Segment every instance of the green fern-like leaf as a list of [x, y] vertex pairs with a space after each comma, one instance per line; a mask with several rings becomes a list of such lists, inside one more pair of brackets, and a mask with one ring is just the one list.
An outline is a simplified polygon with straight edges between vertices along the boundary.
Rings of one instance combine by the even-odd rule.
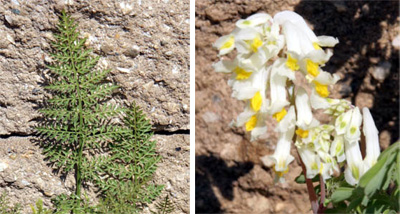
[[175, 207], [173, 203], [169, 198], [169, 195], [167, 195], [163, 200], [156, 204], [157, 211], [151, 211], [152, 214], [167, 214], [172, 213], [175, 209]]
[[[76, 181], [75, 193], [68, 196], [61, 196], [54, 201], [58, 213], [137, 213], [144, 204], [152, 202], [160, 193], [163, 186], [151, 184], [154, 173], [161, 158], [156, 152], [156, 142], [151, 140], [152, 135], [151, 125], [140, 108], [134, 104], [129, 110], [120, 106], [107, 103], [112, 93], [119, 88], [105, 80], [111, 70], [94, 70], [99, 58], [92, 55], [92, 51], [84, 46], [85, 39], [81, 39], [77, 30], [77, 25], [71, 17], [63, 12], [57, 27], [59, 33], [55, 35], [56, 41], [52, 45], [54, 51], [50, 54], [55, 62], [48, 66], [50, 73], [48, 84], [45, 88], [51, 95], [50, 99], [45, 102], [45, 106], [40, 111], [43, 116], [43, 120], [37, 128], [37, 132], [42, 139], [43, 152], [49, 161], [63, 173], [74, 172]], [[89, 207], [82, 197], [81, 188], [86, 181], [95, 184], [102, 196], [102, 201], [97, 208]]]
[[132, 107], [127, 111], [123, 121], [124, 123], [124, 130], [122, 131], [121, 139], [116, 139], [119, 143], [110, 144], [109, 149], [109, 156], [96, 157], [95, 166], [91, 166], [100, 172], [96, 178], [96, 183], [102, 192], [106, 192], [104, 202], [109, 211], [115, 213], [128, 213], [133, 211], [130, 209], [141, 210], [140, 205], [149, 203], [159, 196], [164, 186], [149, 184], [161, 158], [156, 152], [156, 142], [151, 140], [153, 134], [151, 131], [151, 125], [140, 108], [132, 103]]
[[44, 87], [52, 96], [46, 103], [45, 107], [39, 110], [43, 116], [43, 120], [37, 128], [37, 132], [43, 140], [41, 144], [44, 153], [48, 160], [54, 164], [62, 173], [74, 172], [76, 179], [76, 195], [80, 196], [82, 184], [90, 179], [96, 173], [94, 169], [89, 168], [94, 154], [107, 148], [106, 144], [121, 136], [124, 131], [119, 124], [113, 122], [113, 118], [119, 117], [123, 113], [124, 109], [116, 105], [105, 104], [118, 87], [104, 81], [110, 70], [95, 70], [94, 68], [100, 58], [92, 55], [92, 51], [84, 46], [85, 39], [80, 39], [75, 21], [63, 11], [57, 28], [59, 32], [55, 35], [56, 41], [52, 45], [54, 51], [50, 54], [55, 62], [47, 66], [50, 72], [50, 78], [46, 81], [50, 84]]

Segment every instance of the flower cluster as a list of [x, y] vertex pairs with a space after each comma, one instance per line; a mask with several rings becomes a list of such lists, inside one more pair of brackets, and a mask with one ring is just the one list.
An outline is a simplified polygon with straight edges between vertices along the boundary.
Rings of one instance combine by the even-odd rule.
[[[251, 132], [251, 140], [255, 140], [267, 131], [266, 118], [272, 116], [278, 122], [275, 131], [279, 133], [279, 139], [274, 154], [268, 157], [274, 164], [274, 169], [278, 180], [284, 181], [283, 175], [288, 172], [288, 165], [295, 159], [290, 153], [291, 144], [294, 143], [307, 170], [307, 178], [312, 178], [319, 174], [325, 179], [330, 178], [334, 172], [340, 172], [339, 164], [347, 163], [345, 174], [346, 181], [353, 185], [357, 183], [361, 175], [376, 162], [379, 152], [379, 145], [376, 128], [368, 109], [363, 109], [363, 117], [358, 109], [345, 100], [327, 98], [330, 94], [330, 87], [339, 80], [339, 76], [325, 71], [322, 68], [332, 55], [332, 51], [323, 47], [333, 47], [339, 42], [336, 38], [328, 36], [316, 36], [301, 16], [294, 12], [284, 10], [273, 17], [264, 13], [256, 14], [238, 21], [233, 32], [218, 39], [213, 46], [219, 50], [219, 57], [235, 51], [235, 57], [231, 59], [222, 59], [213, 65], [216, 72], [232, 73], [228, 83], [232, 88], [232, 95], [235, 99], [246, 101], [246, 106], [243, 112], [239, 114], [235, 123], [238, 126], [244, 126], [247, 131]], [[360, 138], [360, 127], [364, 119], [363, 131], [367, 142], [367, 154], [364, 161], [361, 155], [358, 142]], [[313, 116], [313, 110], [323, 109], [327, 115], [331, 116], [333, 121], [328, 124], [322, 124]], [[312, 90], [307, 90], [297, 83], [296, 78], [304, 78]]]

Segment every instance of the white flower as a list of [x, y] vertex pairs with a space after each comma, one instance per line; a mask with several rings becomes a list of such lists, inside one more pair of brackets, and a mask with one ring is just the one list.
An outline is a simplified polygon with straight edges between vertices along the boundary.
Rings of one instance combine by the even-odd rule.
[[245, 108], [244, 112], [238, 115], [235, 125], [239, 127], [244, 125], [246, 130], [246, 131], [251, 132], [251, 141], [257, 140], [259, 136], [265, 133], [266, 133], [267, 129], [266, 122], [267, 116], [268, 116], [266, 112], [258, 111], [259, 112], [254, 112], [251, 108], [250, 106], [249, 106]]
[[[269, 69], [262, 68], [260, 71], [254, 72], [247, 79], [243, 79], [239, 81], [235, 79], [231, 79], [228, 81], [228, 85], [229, 85], [233, 88], [232, 97], [233, 97], [239, 100], [246, 100], [253, 99], [254, 101], [262, 103], [262, 105], [266, 105], [267, 104], [266, 97], [266, 93], [265, 95], [267, 85], [268, 75], [270, 71]], [[258, 92], [259, 96], [255, 97]]]
[[342, 99], [334, 99], [326, 98], [326, 100], [330, 105], [330, 107], [323, 113], [336, 117], [340, 116], [344, 112], [350, 108], [351, 104], [349, 101]]
[[324, 153], [328, 153], [329, 149], [330, 149], [331, 137], [331, 133], [334, 129], [334, 126], [330, 125], [320, 125], [313, 129], [313, 131], [315, 134], [315, 144], [318, 144], [319, 150], [323, 151]]
[[235, 45], [239, 55], [240, 54], [256, 53], [260, 47], [264, 45], [264, 42], [261, 34], [256, 29], [250, 28], [245, 28], [247, 29], [242, 29], [238, 30], [236, 35], [235, 38]]
[[336, 157], [339, 163], [344, 161], [346, 158], [345, 154], [344, 150], [345, 151], [344, 147], [345, 147], [344, 143], [344, 139], [343, 135], [335, 135], [334, 141], [332, 142], [330, 150], [330, 154], [335, 157]]
[[285, 132], [289, 129], [293, 128], [295, 126], [296, 122], [296, 116], [294, 106], [290, 106], [289, 111], [288, 109], [287, 113], [279, 123], [278, 123], [276, 128], [275, 131], [280, 132]]
[[233, 60], [225, 60], [217, 61], [219, 62], [213, 64], [213, 66], [216, 72], [225, 73], [232, 73], [232, 77], [231, 80], [245, 80], [249, 78], [252, 74], [254, 72], [259, 71], [258, 67], [262, 67], [261, 66], [257, 66], [254, 62], [244, 59], [240, 59], [236, 58]]
[[317, 109], [326, 109], [330, 107], [331, 105], [326, 98], [324, 98], [318, 95], [314, 87], [311, 92], [310, 99], [310, 101], [312, 108]]
[[363, 132], [365, 137], [366, 143], [366, 155], [364, 160], [365, 164], [368, 169], [374, 165], [376, 163], [380, 153], [379, 141], [378, 132], [371, 114], [368, 108], [365, 107], [361, 110], [363, 110]]
[[295, 100], [297, 112], [297, 123], [296, 123], [299, 128], [303, 130], [308, 130], [318, 125], [319, 123], [318, 121], [314, 119], [312, 114], [311, 107], [307, 93], [303, 88], [298, 88]]
[[285, 35], [287, 47], [289, 52], [295, 53], [300, 56], [304, 56], [315, 49], [312, 42], [317, 42], [318, 40], [314, 33], [312, 31], [307, 25], [303, 18], [295, 12], [287, 11], [277, 13], [274, 17], [274, 21], [282, 26], [284, 35]]
[[272, 20], [272, 18], [269, 14], [263, 13], [260, 13], [249, 16], [247, 19], [241, 19], [236, 22], [236, 26], [239, 28], [253, 28], [260, 25], [264, 24], [271, 20]]
[[235, 47], [235, 34], [236, 34], [238, 30], [234, 30], [231, 34], [220, 37], [214, 44], [213, 47], [217, 48], [219, 51], [219, 55], [224, 55], [231, 52]]
[[276, 60], [272, 66], [271, 72], [270, 85], [270, 96], [271, 100], [269, 108], [270, 114], [279, 122], [286, 114], [286, 110], [283, 108], [289, 104], [287, 98], [286, 87], [286, 83], [287, 77], [294, 79], [294, 73], [288, 69], [284, 65], [284, 60]]
[[320, 150], [317, 152], [319, 157], [320, 157], [323, 162], [322, 165], [323, 169], [320, 169], [320, 174], [323, 175], [324, 179], [325, 180], [329, 178], [330, 178], [334, 171], [339, 172], [340, 170], [338, 165], [334, 158], [328, 153], [327, 153]]
[[287, 173], [289, 169], [288, 166], [294, 159], [294, 157], [290, 154], [290, 150], [293, 136], [294, 132], [294, 126], [290, 128], [285, 132], [280, 133], [280, 136], [278, 141], [277, 146], [273, 155], [268, 157], [276, 164], [274, 164], [274, 168], [273, 168], [276, 174], [276, 179], [277, 177], [280, 182], [284, 182], [284, 180], [283, 175]]
[[[213, 64], [213, 67], [216, 72], [225, 73], [229, 73], [233, 72], [236, 67], [238, 67], [238, 63], [236, 59], [232, 61], [230, 60], [221, 60], [216, 63]], [[247, 76], [249, 76], [251, 75], [251, 71], [250, 73], [249, 71], [250, 75]]]
[[323, 36], [317, 37], [314, 33], [308, 26], [304, 19], [296, 13], [291, 11], [284, 11], [277, 13], [274, 17], [274, 21], [282, 26], [284, 35], [285, 35], [288, 51], [296, 54], [302, 58], [311, 52], [315, 50], [321, 49], [320, 46], [325, 47], [332, 47], [338, 43], [338, 40], [332, 37], [327, 36]]
[[351, 120], [352, 121], [348, 124], [346, 132], [344, 136], [346, 140], [350, 143], [354, 143], [359, 141], [361, 134], [360, 130], [360, 126], [362, 122], [362, 116], [358, 107], [355, 107], [352, 111]]
[[306, 174], [306, 178], [312, 179], [313, 178], [319, 173], [322, 166], [321, 162], [319, 158], [315, 153], [315, 152], [311, 150], [304, 146], [300, 146], [302, 147], [298, 147], [298, 150], [301, 158], [306, 168], [307, 173]]
[[345, 151], [347, 163], [347, 167], [345, 170], [345, 181], [351, 185], [355, 185], [358, 184], [359, 180], [364, 173], [364, 164], [362, 158], [360, 149], [359, 144], [358, 142], [352, 143], [347, 142], [349, 141], [345, 141]]
[[342, 135], [346, 133], [348, 127], [351, 121], [352, 114], [352, 110], [350, 110], [346, 112], [341, 114], [336, 120], [335, 123], [335, 128], [336, 132], [338, 135]]
[[[311, 83], [312, 81], [315, 90], [319, 96], [324, 97], [328, 97], [330, 93], [327, 86], [335, 84], [340, 78], [337, 74], [335, 74], [331, 75], [330, 73], [323, 71], [322, 71], [318, 73], [318, 75], [314, 78], [308, 78]], [[309, 77], [311, 76], [306, 76]]]

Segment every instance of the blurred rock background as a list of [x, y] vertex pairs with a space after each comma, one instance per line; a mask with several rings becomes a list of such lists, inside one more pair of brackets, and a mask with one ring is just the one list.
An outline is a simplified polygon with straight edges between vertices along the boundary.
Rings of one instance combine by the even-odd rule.
[[[39, 148], [29, 141], [34, 133], [33, 127], [40, 116], [37, 111], [43, 101], [49, 96], [42, 88], [46, 73], [45, 64], [51, 62], [50, 47], [58, 20], [58, 14], [65, 8], [76, 19], [81, 36], [89, 38], [86, 45], [101, 57], [98, 65], [98, 69], [111, 69], [109, 80], [120, 86], [119, 95], [113, 98], [119, 102], [130, 103], [134, 101], [145, 111], [154, 127], [155, 138], [158, 142], [158, 150], [163, 157], [155, 177], [155, 182], [166, 186], [163, 195], [169, 194], [176, 207], [176, 213], [189, 213], [189, 207], [189, 36], [189, 1], [177, 0], [162, 0], [154, 1], [128, 0], [124, 1], [114, 0], [52, 0], [48, 1], [38, 0], [0, 0], [0, 192], [6, 191], [12, 203], [21, 203], [25, 209], [24, 213], [30, 213], [29, 204], [34, 204], [38, 198], [44, 198], [44, 205], [49, 205], [51, 197], [61, 193], [73, 191], [73, 177], [62, 178], [53, 173], [41, 156]], [[95, 193], [89, 193], [92, 199]], [[145, 211], [150, 212], [148, 207]]]
[[[290, 165], [290, 170], [286, 177], [287, 184], [274, 184], [273, 179], [274, 173], [269, 167], [262, 164], [260, 157], [274, 153], [277, 135], [272, 131], [276, 121], [268, 120], [269, 132], [258, 141], [250, 142], [248, 133], [245, 133], [243, 128], [230, 128], [229, 124], [244, 109], [244, 103], [231, 98], [231, 90], [227, 83], [230, 75], [218, 74], [213, 71], [212, 64], [218, 61], [217, 52], [211, 45], [220, 37], [229, 33], [234, 29], [236, 21], [258, 12], [265, 12], [273, 15], [282, 10], [289, 10], [300, 13], [317, 35], [327, 35], [337, 37], [340, 42], [333, 50], [335, 54], [323, 69], [340, 75], [341, 79], [331, 93], [333, 98], [345, 98], [357, 106], [370, 108], [380, 134], [381, 149], [385, 149], [399, 138], [399, 58], [400, 44], [399, 5], [398, 1], [350, 1], [338, 0], [334, 1], [268, 0], [238, 0], [232, 1], [196, 0], [196, 104], [195, 108], [196, 120], [196, 213], [311, 213], [305, 185], [296, 184], [293, 180], [301, 171], [299, 163], [295, 161]], [[292, 154], [297, 157], [296, 153], [292, 146]]]

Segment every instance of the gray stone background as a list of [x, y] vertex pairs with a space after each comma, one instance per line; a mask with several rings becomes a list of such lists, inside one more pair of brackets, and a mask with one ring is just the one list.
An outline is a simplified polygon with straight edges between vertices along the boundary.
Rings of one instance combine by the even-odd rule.
[[[163, 157], [155, 176], [155, 183], [167, 185], [162, 196], [169, 194], [176, 207], [176, 213], [189, 213], [189, 207], [189, 75], [189, 0], [164, 0], [144, 1], [91, 0], [87, 1], [71, 0], [0, 0], [0, 192], [6, 191], [13, 203], [22, 203], [26, 213], [30, 212], [29, 204], [34, 204], [38, 198], [44, 199], [45, 205], [50, 205], [50, 197], [61, 193], [73, 191], [72, 177], [62, 180], [47, 167], [38, 147], [30, 143], [36, 119], [40, 116], [36, 109], [48, 97], [41, 85], [46, 74], [45, 63], [51, 62], [50, 45], [58, 18], [57, 14], [64, 8], [77, 20], [82, 37], [88, 37], [87, 47], [94, 49], [94, 54], [101, 57], [98, 65], [98, 69], [112, 69], [108, 78], [120, 87], [120, 99], [127, 103], [134, 101], [141, 107], [150, 119], [155, 131], [155, 138], [158, 142], [158, 150]], [[155, 207], [153, 203], [145, 212]], [[90, 195], [94, 201], [94, 194]]]

